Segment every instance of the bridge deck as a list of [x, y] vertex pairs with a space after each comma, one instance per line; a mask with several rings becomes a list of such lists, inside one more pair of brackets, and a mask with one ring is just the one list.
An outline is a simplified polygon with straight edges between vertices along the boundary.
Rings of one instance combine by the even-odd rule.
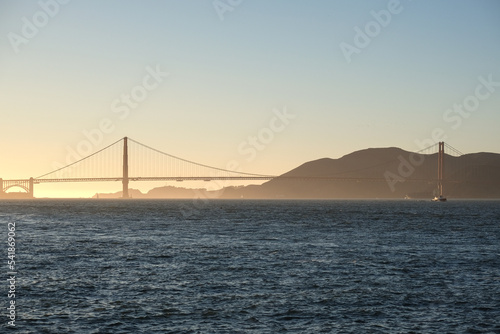
[[[253, 181], [261, 181], [277, 179], [278, 180], [304, 180], [345, 181], [386, 181], [386, 178], [364, 178], [342, 177], [327, 177], [299, 176], [260, 176], [256, 177], [246, 176], [231, 177], [211, 176], [198, 176], [194, 177], [129, 177], [128, 181], [203, 181], [226, 180], [243, 181], [241, 180]], [[34, 179], [34, 183], [38, 184], [43, 183], [70, 182], [112, 182], [123, 181], [122, 177], [109, 177], [107, 178], [72, 178], [50, 179]], [[405, 179], [409, 182], [437, 182], [437, 179]], [[460, 182], [453, 180], [448, 180], [445, 182]], [[11, 181], [26, 181], [24, 180], [8, 180]]]

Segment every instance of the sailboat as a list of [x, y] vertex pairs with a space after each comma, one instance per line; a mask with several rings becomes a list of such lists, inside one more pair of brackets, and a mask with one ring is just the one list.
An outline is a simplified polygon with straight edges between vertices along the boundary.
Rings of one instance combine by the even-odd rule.
[[438, 164], [438, 183], [439, 197], [435, 196], [432, 200], [432, 201], [439, 202], [443, 202], [447, 201], [447, 199], [443, 194], [443, 174], [444, 154], [444, 142], [439, 142]]
[[447, 198], [442, 195], [441, 194], [438, 198], [437, 196], [432, 199], [432, 201], [438, 202], [436, 201], [443, 202], [447, 201]]

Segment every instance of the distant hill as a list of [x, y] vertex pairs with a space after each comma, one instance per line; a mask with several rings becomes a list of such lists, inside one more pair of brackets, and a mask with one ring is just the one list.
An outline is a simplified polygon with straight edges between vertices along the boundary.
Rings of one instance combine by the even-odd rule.
[[[421, 181], [437, 178], [437, 154], [429, 155], [416, 155], [398, 148], [373, 148], [354, 152], [338, 159], [320, 159], [306, 163], [258, 187], [248, 187], [238, 191], [245, 198], [402, 198], [406, 197], [417, 198], [431, 198], [436, 194], [437, 186], [437, 181]], [[445, 195], [451, 198], [500, 198], [500, 154], [486, 153], [476, 153], [455, 157], [445, 155], [444, 167], [445, 179], [450, 181], [444, 183]], [[306, 177], [322, 177], [326, 179], [315, 180], [306, 179]], [[338, 180], [330, 180], [326, 178], [338, 178]], [[295, 177], [298, 179], [286, 179]], [[451, 182], [457, 180], [461, 182]]]
[[[169, 186], [161, 187], [154, 188], [147, 192], [148, 193], [143, 193], [139, 190], [135, 189], [129, 189], [129, 196], [132, 198], [138, 198], [153, 199], [157, 198], [176, 199], [208, 198], [212, 197], [217, 196], [217, 192], [209, 191], [205, 189], [193, 189]], [[94, 195], [93, 198], [98, 198], [102, 199], [109, 198], [122, 198], [122, 191], [114, 193], [99, 193]]]
[[[419, 155], [396, 148], [372, 148], [354, 152], [337, 159], [325, 158], [308, 162], [264, 184], [241, 187], [229, 187], [215, 193], [201, 189], [189, 189], [173, 187], [154, 188], [146, 194], [134, 193], [134, 198], [194, 198], [198, 197], [213, 198], [358, 198], [431, 198], [436, 194], [437, 182], [431, 179], [437, 178], [437, 153], [432, 155]], [[500, 154], [492, 153], [475, 153], [456, 157], [445, 155], [444, 165], [445, 183], [444, 182], [445, 195], [449, 198], [500, 198]], [[112, 194], [117, 197], [122, 193]]]

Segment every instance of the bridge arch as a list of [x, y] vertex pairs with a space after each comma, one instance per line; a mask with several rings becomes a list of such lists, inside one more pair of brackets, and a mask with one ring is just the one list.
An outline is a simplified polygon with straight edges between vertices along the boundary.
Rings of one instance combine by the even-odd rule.
[[6, 193], [8, 192], [6, 191], [12, 188], [18, 187], [22, 189], [28, 193], [30, 193], [30, 188], [22, 184], [11, 184], [13, 185], [8, 185], [8, 186], [3, 188], [3, 192]]
[[23, 189], [28, 195], [29, 197], [33, 197], [34, 179], [32, 178], [28, 179], [8, 180], [4, 180], [0, 178], [0, 197], [2, 197], [6, 194], [9, 189], [16, 187]]

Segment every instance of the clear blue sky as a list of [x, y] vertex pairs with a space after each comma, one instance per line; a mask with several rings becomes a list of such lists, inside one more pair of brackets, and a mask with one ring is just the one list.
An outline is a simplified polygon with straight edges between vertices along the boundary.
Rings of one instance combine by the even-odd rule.
[[[394, 146], [409, 150], [421, 149], [416, 142], [430, 138], [433, 129], [442, 128], [448, 143], [465, 153], [481, 151], [500, 152], [500, 0], [385, 1], [281, 0], [205, 1], [70, 1], [63, 5], [55, 0], [27, 1], [0, 0], [0, 108], [1, 112], [0, 177], [11, 178], [37, 176], [51, 170], [55, 162], [64, 162], [69, 151], [87, 139], [82, 132], [98, 128], [101, 122], [111, 121], [95, 149], [127, 136], [169, 153], [206, 164], [224, 167], [228, 161], [238, 160], [242, 170], [256, 173], [279, 174], [310, 160], [326, 157], [337, 158], [358, 149]], [[250, 159], [248, 136], [257, 136], [274, 121], [276, 110], [285, 110], [293, 116], [283, 128], [278, 122], [272, 138]], [[144, 90], [144, 78], [157, 69], [169, 75], [146, 79], [149, 90]], [[139, 100], [126, 102], [122, 97], [134, 91]], [[468, 103], [468, 109], [458, 113], [452, 106]], [[356, 48], [357, 52], [345, 57], [345, 45]], [[359, 37], [359, 29], [367, 36]]]

